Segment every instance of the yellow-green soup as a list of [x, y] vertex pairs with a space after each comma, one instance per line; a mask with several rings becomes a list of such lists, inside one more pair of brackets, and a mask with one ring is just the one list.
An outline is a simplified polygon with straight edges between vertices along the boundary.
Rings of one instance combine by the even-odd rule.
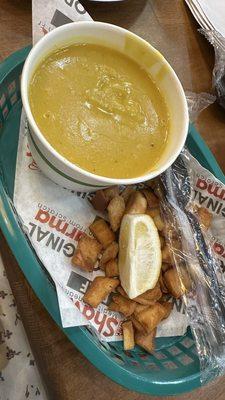
[[167, 142], [169, 131], [169, 119], [167, 106], [164, 99], [157, 86], [143, 69], [135, 62], [126, 56], [114, 50], [98, 45], [81, 44], [72, 45], [54, 52], [45, 58], [37, 68], [31, 80], [29, 91], [29, 98], [32, 114], [38, 126], [42, 133], [55, 150], [71, 162], [88, 171], [98, 175], [114, 178], [131, 178], [143, 175], [154, 169], [164, 150]]

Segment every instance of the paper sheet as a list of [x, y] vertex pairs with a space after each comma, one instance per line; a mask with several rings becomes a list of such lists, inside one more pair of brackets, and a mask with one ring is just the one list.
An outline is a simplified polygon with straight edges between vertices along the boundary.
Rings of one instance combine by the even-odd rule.
[[[89, 194], [74, 193], [58, 186], [43, 175], [36, 165], [29, 150], [27, 139], [27, 130], [25, 116], [22, 112], [19, 139], [15, 184], [14, 201], [18, 213], [23, 222], [25, 229], [38, 256], [52, 277], [56, 285], [62, 322], [64, 327], [85, 325], [89, 323], [103, 341], [121, 340], [121, 315], [107, 310], [108, 299], [95, 310], [83, 303], [81, 299], [90, 282], [95, 276], [104, 274], [97, 266], [93, 273], [87, 273], [82, 270], [71, 265], [71, 258], [74, 253], [77, 242], [82, 232], [88, 232], [88, 227], [97, 215], [89, 202]], [[69, 22], [68, 18], [75, 21], [91, 19], [78, 1], [60, 0], [46, 2], [33, 0], [33, 35], [34, 43], [51, 30], [65, 22]], [[188, 323], [181, 300], [176, 302], [171, 316], [158, 327], [157, 336], [170, 336], [183, 335], [186, 330]], [[193, 180], [197, 182], [197, 176], [203, 176], [204, 170], [206, 175], [212, 176], [198, 164], [193, 166], [195, 173]]]
[[[93, 273], [88, 273], [78, 268], [72, 266], [71, 261], [77, 242], [82, 232], [88, 232], [88, 227], [95, 218], [96, 214], [89, 201], [89, 194], [75, 193], [60, 187], [43, 175], [36, 165], [29, 150], [27, 139], [27, 123], [24, 113], [22, 113], [19, 140], [14, 196], [14, 204], [32, 244], [38, 256], [50, 274], [56, 284], [62, 323], [63, 327], [78, 326], [89, 323], [103, 341], [121, 340], [121, 323], [123, 319], [121, 315], [107, 310], [108, 299], [95, 310], [83, 303], [81, 299], [88, 286], [89, 282], [99, 275], [104, 274], [97, 266]], [[178, 301], [169, 319], [159, 326], [158, 335], [163, 336], [173, 336], [185, 334], [187, 326], [187, 319], [184, 313], [184, 307], [181, 301]]]
[[34, 44], [42, 37], [47, 33], [52, 30], [62, 25], [75, 21], [87, 21], [92, 19], [86, 11], [80, 2], [75, 0], [32, 0], [32, 22], [33, 42]]

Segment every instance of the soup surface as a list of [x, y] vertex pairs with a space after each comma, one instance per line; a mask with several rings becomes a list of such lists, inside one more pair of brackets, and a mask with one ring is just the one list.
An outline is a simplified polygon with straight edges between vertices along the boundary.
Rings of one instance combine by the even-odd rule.
[[31, 80], [29, 91], [29, 98], [32, 114], [38, 126], [42, 133], [55, 150], [71, 162], [88, 171], [98, 175], [114, 178], [131, 178], [143, 175], [155, 167], [166, 145], [169, 132], [169, 119], [167, 106], [164, 99], [156, 85], [145, 71], [135, 62], [117, 51], [98, 45], [81, 44], [69, 46], [50, 54], [37, 68]]

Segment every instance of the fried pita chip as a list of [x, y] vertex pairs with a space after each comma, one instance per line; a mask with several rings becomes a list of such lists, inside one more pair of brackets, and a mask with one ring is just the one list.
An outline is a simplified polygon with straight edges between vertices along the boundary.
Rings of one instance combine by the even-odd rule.
[[119, 276], [119, 274], [118, 263], [116, 259], [113, 259], [109, 261], [105, 264], [105, 273], [107, 277], [115, 277]]
[[131, 194], [135, 192], [135, 188], [134, 190], [133, 186], [128, 186], [122, 191], [121, 196], [123, 197], [125, 204], [126, 204]]
[[176, 298], [180, 298], [186, 291], [186, 290], [185, 286], [181, 283], [177, 272], [175, 268], [172, 268], [170, 269], [164, 273], [164, 282], [167, 288], [169, 293], [174, 297]]
[[105, 249], [103, 253], [100, 261], [100, 265], [102, 265], [115, 258], [116, 258], [117, 255], [119, 250], [119, 246], [117, 242], [114, 241]]
[[163, 295], [159, 302], [162, 304], [166, 302], [169, 302], [170, 301], [172, 297], [171, 294], [167, 293], [168, 294], [163, 294]]
[[101, 219], [96, 219], [90, 226], [89, 228], [92, 233], [95, 237], [102, 245], [105, 249], [114, 241], [115, 241], [115, 235], [110, 228], [106, 221], [100, 218]]
[[120, 312], [120, 306], [112, 301], [111, 301], [109, 305], [108, 304], [108, 309], [109, 311]]
[[128, 351], [133, 349], [135, 345], [134, 338], [134, 333], [133, 326], [131, 321], [126, 321], [122, 323], [123, 335], [123, 342], [124, 350]]
[[164, 293], [168, 293], [168, 290], [166, 286], [163, 278], [163, 274], [161, 273], [159, 278], [159, 282], [160, 288], [163, 294]]
[[164, 236], [166, 238], [176, 239], [179, 234], [179, 231], [176, 229], [175, 228], [171, 222], [165, 220], [164, 222], [164, 226], [162, 230], [161, 232], [160, 230], [160, 235]]
[[124, 200], [122, 196], [115, 196], [110, 202], [107, 208], [109, 220], [113, 232], [115, 232], [119, 229], [121, 222], [123, 216], [125, 211], [125, 204]]
[[143, 335], [145, 332], [145, 331], [143, 327], [137, 320], [134, 315], [134, 314], [130, 316], [131, 322], [132, 320], [133, 327], [134, 327], [136, 331], [141, 332]]
[[82, 235], [80, 238], [72, 260], [72, 264], [81, 268], [85, 270], [86, 271], [93, 271], [96, 262], [99, 254], [101, 252], [102, 246], [96, 239], [88, 237], [87, 235]]
[[162, 263], [162, 267], [161, 268], [163, 273], [167, 271], [168, 269], [172, 268], [172, 265], [166, 263]]
[[118, 286], [117, 288], [117, 292], [121, 294], [123, 297], [128, 298], [130, 298], [128, 296], [122, 287], [123, 286]]
[[157, 283], [155, 287], [152, 289], [147, 290], [147, 291], [133, 299], [133, 301], [134, 301], [143, 305], [151, 305], [155, 302], [159, 300], [161, 298], [162, 294], [159, 284]]
[[156, 226], [159, 231], [163, 231], [164, 225], [164, 223], [160, 214], [158, 214], [154, 217], [153, 218], [154, 222]]
[[166, 311], [163, 306], [159, 303], [155, 303], [155, 304], [150, 306], [145, 310], [144, 310], [136, 315], [134, 316], [137, 320], [143, 327], [146, 333], [150, 333], [153, 329], [155, 329], [160, 322], [164, 317], [166, 315]]
[[145, 214], [147, 207], [147, 201], [145, 197], [141, 192], [137, 191], [130, 195], [130, 196], [126, 206], [125, 214]]
[[211, 224], [212, 220], [212, 214], [206, 208], [202, 207], [197, 207], [197, 212], [200, 224], [205, 230], [208, 230]]
[[168, 245], [167, 243], [162, 250], [162, 262], [164, 263], [173, 264], [173, 262], [172, 251]]
[[146, 213], [148, 215], [152, 217], [153, 218], [160, 214], [160, 209], [158, 208], [147, 208]]
[[177, 252], [182, 249], [182, 244], [181, 240], [177, 237], [177, 238], [172, 239], [172, 245], [173, 249]]
[[154, 349], [154, 341], [156, 333], [156, 329], [153, 330], [153, 331], [146, 335], [142, 334], [143, 333], [137, 332], [135, 334], [135, 343], [141, 347], [145, 350], [150, 353], [153, 353]]
[[159, 201], [162, 201], [164, 198], [164, 192], [161, 188], [161, 187], [160, 183], [156, 185], [153, 190], [155, 195], [159, 198]]
[[164, 246], [165, 248], [165, 238], [164, 237], [159, 235], [161, 250]]
[[153, 178], [153, 179], [146, 181], [145, 184], [146, 186], [151, 188], [153, 190], [158, 186], [159, 182], [159, 178]]
[[119, 190], [118, 186], [114, 186], [109, 188], [103, 190], [103, 189], [96, 191], [91, 201], [92, 204], [95, 209], [102, 212], [106, 209], [109, 203], [113, 198], [119, 194]]
[[[113, 296], [113, 301], [109, 306], [109, 310], [117, 311], [122, 313], [124, 316], [128, 317], [133, 314], [136, 306], [136, 304], [135, 302], [120, 295], [117, 295]], [[112, 304], [113, 303], [115, 304]]]
[[142, 312], [142, 311], [147, 309], [149, 305], [144, 305], [137, 303], [135, 308], [134, 315], [134, 316], [139, 313]]
[[94, 308], [95, 308], [119, 285], [119, 281], [120, 280], [111, 278], [99, 276], [100, 277], [95, 277], [95, 278], [89, 286], [84, 296], [83, 297], [83, 301], [88, 304]]
[[167, 319], [169, 316], [173, 308], [173, 303], [171, 302], [165, 302], [161, 303], [165, 310], [165, 315], [163, 319]]
[[119, 195], [119, 187], [117, 186], [112, 186], [110, 187], [109, 187], [103, 190], [104, 192], [104, 194], [108, 202], [110, 202], [115, 196]]
[[159, 200], [157, 196], [150, 190], [146, 189], [144, 189], [140, 191], [144, 194], [144, 195], [147, 201], [148, 207], [148, 208], [153, 209], [159, 207]]
[[107, 207], [109, 202], [106, 197], [104, 191], [105, 190], [100, 190], [96, 191], [92, 199], [91, 200], [92, 206], [97, 210], [103, 212]]
[[180, 266], [179, 271], [180, 279], [184, 288], [185, 292], [189, 292], [191, 289], [192, 285], [192, 281], [190, 276], [189, 271], [186, 266], [185, 264], [181, 265]]
[[[152, 289], [147, 290], [147, 291], [133, 299], [132, 300], [142, 305], [151, 305], [153, 304], [161, 298], [162, 294], [159, 284], [158, 282], [155, 287]], [[123, 297], [128, 298], [130, 298], [128, 296], [122, 287], [123, 286], [119, 286], [118, 285], [117, 290]]]

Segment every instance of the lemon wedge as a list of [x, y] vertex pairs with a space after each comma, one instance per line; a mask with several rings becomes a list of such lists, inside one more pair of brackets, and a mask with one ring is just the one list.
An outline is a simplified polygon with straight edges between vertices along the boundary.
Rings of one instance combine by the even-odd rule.
[[118, 261], [121, 284], [128, 296], [132, 299], [150, 289], [154, 288], [159, 278], [162, 260], [160, 242], [158, 231], [153, 220], [149, 215], [141, 214], [134, 214], [132, 215], [125, 215], [122, 220], [120, 231], [119, 244], [119, 261]]

